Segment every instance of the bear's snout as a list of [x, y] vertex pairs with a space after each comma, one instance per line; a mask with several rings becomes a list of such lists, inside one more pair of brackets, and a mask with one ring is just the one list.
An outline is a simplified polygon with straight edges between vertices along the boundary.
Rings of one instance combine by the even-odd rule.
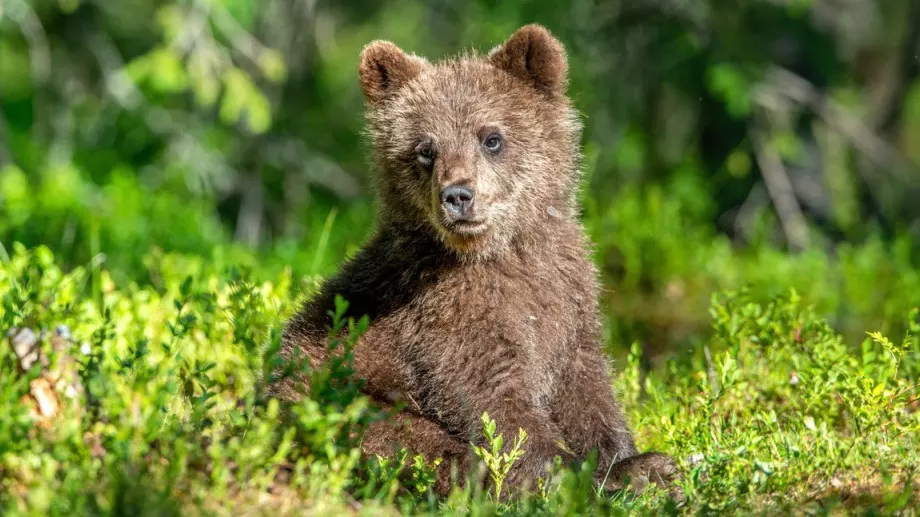
[[465, 220], [470, 218], [475, 197], [475, 193], [471, 188], [460, 185], [453, 185], [445, 188], [441, 191], [440, 196], [441, 204], [447, 216], [454, 220]]

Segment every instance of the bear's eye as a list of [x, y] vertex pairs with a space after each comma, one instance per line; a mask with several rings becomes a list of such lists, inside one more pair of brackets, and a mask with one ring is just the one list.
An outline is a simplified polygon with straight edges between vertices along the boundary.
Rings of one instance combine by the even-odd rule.
[[436, 154], [433, 148], [428, 145], [422, 145], [417, 150], [417, 159], [420, 164], [426, 168], [430, 168], [433, 164]]
[[494, 154], [500, 151], [502, 146], [502, 139], [500, 135], [495, 133], [492, 133], [484, 140], [483, 145], [487, 151]]

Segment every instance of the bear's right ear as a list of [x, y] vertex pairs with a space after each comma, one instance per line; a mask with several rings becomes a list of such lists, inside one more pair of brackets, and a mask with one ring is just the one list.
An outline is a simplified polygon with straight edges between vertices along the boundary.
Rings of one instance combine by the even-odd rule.
[[363, 92], [368, 102], [373, 105], [383, 100], [409, 81], [419, 75], [427, 62], [423, 59], [413, 55], [408, 55], [397, 46], [389, 41], [377, 40], [365, 46], [360, 55], [359, 76]]

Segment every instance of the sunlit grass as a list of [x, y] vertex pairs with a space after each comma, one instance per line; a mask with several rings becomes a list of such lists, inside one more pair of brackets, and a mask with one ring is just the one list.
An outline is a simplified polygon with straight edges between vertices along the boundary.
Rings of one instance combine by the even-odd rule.
[[[335, 513], [548, 514], [670, 513], [677, 510], [664, 493], [597, 495], [591, 482], [591, 468], [560, 472], [540, 495], [508, 505], [493, 503], [488, 491], [459, 490], [444, 502], [430, 495], [430, 466], [420, 462], [401, 470], [392, 462], [361, 461], [352, 432], [379, 417], [353, 389], [326, 390], [288, 409], [262, 397], [259, 382], [272, 368], [280, 323], [302, 289], [312, 287], [283, 272], [272, 279], [256, 281], [244, 270], [220, 270], [179, 255], [161, 255], [156, 263], [159, 286], [116, 286], [106, 268], [90, 265], [63, 273], [49, 249], [16, 246], [0, 271], [0, 324], [4, 329], [69, 327], [86, 396], [67, 404], [49, 427], [36, 427], [21, 399], [41, 368], [22, 372], [7, 342], [0, 349], [0, 507], [5, 515], [113, 515]], [[920, 430], [916, 383], [920, 362], [916, 337], [868, 335], [863, 343], [846, 343], [794, 293], [759, 304], [743, 293], [715, 297], [710, 308], [711, 335], [704, 348], [680, 353], [646, 373], [641, 368], [641, 347], [634, 346], [616, 376], [615, 388], [627, 409], [641, 446], [674, 454], [685, 474], [686, 511], [777, 513], [838, 507], [875, 508], [887, 513], [918, 503], [916, 484]], [[920, 334], [916, 313], [904, 316], [913, 336]], [[327, 386], [343, 372], [322, 372]], [[49, 332], [40, 343], [49, 351]]]

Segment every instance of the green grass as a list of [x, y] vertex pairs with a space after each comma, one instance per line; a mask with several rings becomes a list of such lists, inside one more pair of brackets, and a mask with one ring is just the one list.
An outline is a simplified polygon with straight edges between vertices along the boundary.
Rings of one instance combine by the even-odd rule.
[[[316, 372], [342, 389], [320, 391], [288, 409], [262, 396], [259, 381], [275, 364], [279, 326], [299, 296], [314, 289], [317, 278], [294, 276], [289, 269], [260, 274], [169, 252], [145, 260], [156, 283], [113, 282], [113, 274], [93, 261], [64, 273], [49, 248], [14, 245], [0, 267], [0, 329], [69, 327], [85, 395], [71, 402], [48, 428], [36, 427], [21, 399], [41, 368], [21, 372], [5, 337], [0, 355], [0, 515], [210, 515], [387, 513], [503, 515], [544, 514], [706, 513], [897, 512], [920, 503], [917, 474], [920, 439], [918, 314], [905, 312], [897, 327], [907, 329], [906, 335], [865, 334], [857, 341], [845, 341], [801, 298], [791, 291], [763, 300], [742, 290], [712, 297], [708, 329], [702, 342], [644, 369], [639, 345], [616, 359], [615, 386], [643, 447], [673, 454], [685, 474], [686, 505], [678, 510], [662, 493], [597, 495], [592, 488], [589, 465], [574, 471], [560, 470], [540, 494], [508, 505], [494, 503], [487, 492], [458, 490], [444, 502], [430, 495], [430, 466], [418, 462], [400, 471], [393, 462], [361, 461], [354, 432], [378, 417], [351, 385], [336, 381], [348, 364]], [[50, 352], [50, 331], [40, 342]]]

